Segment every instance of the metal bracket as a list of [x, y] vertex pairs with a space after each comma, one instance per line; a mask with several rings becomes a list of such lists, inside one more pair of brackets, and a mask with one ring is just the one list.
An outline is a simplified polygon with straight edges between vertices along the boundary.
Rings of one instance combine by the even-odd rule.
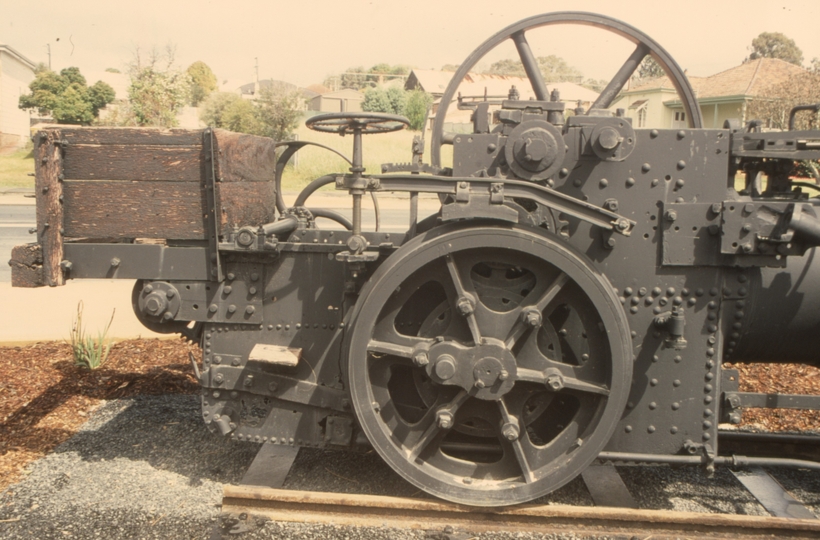
[[461, 181], [456, 184], [455, 202], [460, 203], [468, 203], [470, 200], [470, 182]]
[[207, 208], [205, 213], [206, 219], [206, 232], [208, 243], [209, 276], [221, 283], [224, 279], [220, 262], [219, 249], [219, 223], [217, 212], [221, 206], [216, 188], [215, 161], [216, 157], [215, 153], [212, 129], [206, 129], [203, 133], [203, 146], [205, 157], [205, 191]]

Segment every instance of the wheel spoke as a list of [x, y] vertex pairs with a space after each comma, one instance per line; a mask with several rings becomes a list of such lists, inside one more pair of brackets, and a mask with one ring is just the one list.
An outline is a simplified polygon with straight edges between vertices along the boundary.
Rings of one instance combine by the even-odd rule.
[[469, 392], [462, 390], [448, 403], [439, 407], [432, 407], [425, 416], [419, 423], [419, 429], [424, 431], [419, 437], [408, 444], [409, 449], [408, 458], [414, 461], [440, 434], [446, 430], [438, 426], [438, 416], [439, 412], [444, 411], [449, 412], [454, 418], [460, 405], [464, 403], [469, 397]]
[[537, 100], [544, 101], [549, 101], [546, 85], [536, 59], [522, 30], [513, 34], [511, 38], [515, 45], [527, 76], [531, 84]]
[[581, 379], [575, 366], [549, 361], [551, 367], [543, 371], [523, 368], [519, 368], [517, 372], [517, 380], [520, 381], [537, 383], [549, 386], [551, 376], [560, 376], [561, 386], [568, 389], [588, 393], [598, 394], [608, 396], [610, 392], [609, 388], [601, 384]]
[[[498, 407], [503, 421], [501, 437], [511, 445], [524, 479], [526, 483], [531, 483], [535, 481], [535, 476], [521, 441], [526, 435], [521, 427], [520, 419], [510, 413], [505, 397], [497, 401]], [[518, 431], [512, 441], [504, 431], [509, 426], [512, 426]]]
[[646, 44], [641, 42], [627, 59], [622, 66], [600, 94], [598, 98], [591, 107], [591, 109], [605, 109], [609, 107], [614, 99], [626, 84], [642, 61], [650, 51]]
[[[465, 317], [467, 320], [475, 345], [481, 343], [481, 334], [475, 314], [475, 310], [479, 301], [471, 284], [469, 292], [465, 287], [465, 283], [470, 284], [469, 275], [465, 280], [451, 253], [446, 256], [447, 266], [455, 288], [458, 298], [457, 303], [466, 300], [472, 303], [470, 311]], [[455, 307], [458, 311], [458, 306]]]
[[372, 352], [392, 355], [407, 358], [412, 358], [414, 350], [414, 348], [393, 343], [371, 340], [368, 344], [368, 351]]
[[[534, 305], [534, 309], [543, 316], [543, 312], [549, 304], [560, 292], [569, 279], [567, 273], [561, 272]], [[512, 349], [515, 344], [528, 327], [519, 316], [518, 321], [514, 326], [510, 335], [506, 341], [507, 348]], [[520, 312], [524, 310], [517, 310]]]

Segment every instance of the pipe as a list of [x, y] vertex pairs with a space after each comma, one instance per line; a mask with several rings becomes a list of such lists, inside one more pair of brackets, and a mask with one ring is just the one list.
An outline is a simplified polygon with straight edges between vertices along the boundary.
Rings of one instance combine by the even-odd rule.
[[293, 216], [287, 216], [281, 220], [263, 225], [262, 228], [265, 235], [276, 235], [293, 231], [298, 225], [298, 219]]
[[321, 208], [309, 208], [309, 210], [314, 217], [319, 217], [332, 220], [342, 225], [348, 230], [352, 230], [353, 226], [351, 222], [346, 217], [339, 213], [332, 210]]
[[718, 440], [721, 442], [725, 441], [729, 442], [733, 441], [742, 442], [771, 442], [783, 444], [793, 444], [820, 445], [820, 436], [806, 435], [788, 435], [769, 433], [757, 433], [743, 432], [725, 431], [721, 430], [718, 434]]
[[304, 206], [307, 198], [320, 188], [324, 186], [335, 182], [335, 176], [331, 175], [325, 175], [314, 180], [300, 192], [296, 200], [293, 205], [295, 207], [299, 207]]
[[809, 111], [820, 112], [820, 103], [816, 103], [818, 104], [799, 105], [792, 108], [789, 115], [788, 128], [789, 132], [794, 130], [795, 118], [797, 112], [802, 111]]
[[711, 460], [705, 455], [684, 456], [678, 455], [661, 455], [637, 453], [600, 452], [597, 459], [613, 461], [629, 461], [649, 463], [660, 463], [686, 465], [698, 465], [712, 463], [716, 465], [726, 465], [734, 467], [753, 466], [763, 466], [793, 468], [800, 468], [814, 470], [820, 470], [820, 463], [812, 461], [783, 458], [773, 458], [738, 456], [718, 456]]

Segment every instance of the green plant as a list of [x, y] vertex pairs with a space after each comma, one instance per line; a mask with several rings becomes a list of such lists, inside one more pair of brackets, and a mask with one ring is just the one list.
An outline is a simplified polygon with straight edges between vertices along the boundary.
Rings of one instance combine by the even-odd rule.
[[82, 323], [83, 301], [78, 302], [77, 317], [72, 326], [70, 338], [71, 342], [72, 352], [76, 365], [90, 370], [100, 368], [107, 360], [111, 345], [110, 340], [107, 339], [107, 334], [113, 321], [115, 310], [112, 313], [111, 318], [103, 331], [98, 333], [96, 337], [89, 336]]

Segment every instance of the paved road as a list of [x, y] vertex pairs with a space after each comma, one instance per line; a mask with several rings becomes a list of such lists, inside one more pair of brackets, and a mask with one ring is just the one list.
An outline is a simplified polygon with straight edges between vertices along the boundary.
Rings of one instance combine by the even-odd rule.
[[0, 282], [9, 282], [11, 277], [10, 268], [7, 263], [10, 257], [11, 249], [16, 245], [27, 243], [35, 240], [35, 236], [28, 233], [29, 229], [35, 226], [35, 209], [33, 205], [0, 205]]

